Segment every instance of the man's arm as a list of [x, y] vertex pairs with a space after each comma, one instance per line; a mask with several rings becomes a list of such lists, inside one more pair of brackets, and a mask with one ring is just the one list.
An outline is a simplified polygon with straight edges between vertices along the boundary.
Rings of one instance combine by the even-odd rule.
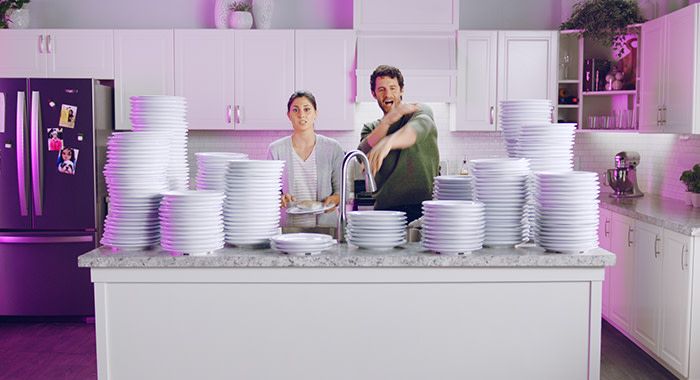
[[370, 151], [374, 147], [386, 136], [391, 125], [397, 122], [405, 115], [414, 113], [420, 110], [420, 108], [417, 104], [407, 103], [403, 103], [398, 106], [393, 108], [390, 112], [384, 115], [375, 129], [361, 141], [359, 149], [366, 153]]

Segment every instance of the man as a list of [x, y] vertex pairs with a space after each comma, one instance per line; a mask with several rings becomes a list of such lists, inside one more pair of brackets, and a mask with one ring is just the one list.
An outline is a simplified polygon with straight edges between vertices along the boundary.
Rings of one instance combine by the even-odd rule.
[[404, 80], [400, 70], [391, 66], [381, 65], [375, 69], [370, 78], [371, 93], [384, 113], [383, 118], [364, 125], [361, 135], [361, 142], [358, 148], [368, 154], [371, 172], [375, 175], [378, 190], [375, 194], [375, 209], [402, 211], [406, 213], [409, 222], [422, 216], [422, 202], [431, 199], [434, 177], [438, 175], [439, 155], [437, 140], [437, 130], [431, 109], [427, 105], [402, 103]]

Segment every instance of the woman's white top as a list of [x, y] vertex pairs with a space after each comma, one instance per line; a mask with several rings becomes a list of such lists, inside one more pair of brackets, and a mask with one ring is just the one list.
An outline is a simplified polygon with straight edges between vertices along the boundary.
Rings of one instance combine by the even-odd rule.
[[[292, 193], [295, 197], [296, 201], [311, 200], [317, 200], [317, 175], [316, 150], [314, 146], [308, 158], [304, 161], [293, 148], [292, 161], [293, 171], [295, 174], [292, 180]], [[287, 225], [304, 226], [315, 226], [317, 221], [315, 215], [289, 215], [287, 221]]]

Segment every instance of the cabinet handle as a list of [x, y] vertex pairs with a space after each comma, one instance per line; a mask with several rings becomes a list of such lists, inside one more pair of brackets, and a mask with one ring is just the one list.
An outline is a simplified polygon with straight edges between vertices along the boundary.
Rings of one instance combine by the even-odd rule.
[[604, 227], [604, 231], [605, 237], [608, 237], [609, 235], [609, 230], [610, 220], [608, 219], [606, 219]]
[[46, 39], [47, 43], [47, 51], [49, 54], [53, 53], [53, 47], [51, 35], [47, 35]]
[[495, 108], [494, 106], [490, 106], [489, 116], [490, 124], [492, 125], [494, 124], [495, 116]]
[[241, 106], [237, 105], [235, 107], [236, 114], [235, 115], [236, 119], [235, 120], [236, 124], [240, 124], [241, 122], [241, 114], [240, 107]]
[[227, 123], [230, 124], [231, 124], [232, 120], [232, 109], [231, 105], [227, 105]]
[[43, 49], [44, 42], [44, 38], [43, 34], [40, 34], [38, 37], [38, 42], [39, 52], [43, 54], [44, 52], [44, 47]]
[[633, 230], [630, 226], [628, 229], [628, 247], [631, 247], [633, 242], [632, 241], [632, 234]]
[[655, 237], [654, 249], [655, 259], [656, 257], [657, 259], [661, 252], [658, 249], [658, 244], [660, 241], [659, 235]]
[[661, 126], [661, 107], [658, 107], [657, 110], [657, 126]]
[[664, 106], [662, 108], [662, 116], [661, 123], [665, 126], [667, 122], [666, 118], [666, 114], [667, 108], [668, 107]]
[[681, 269], [683, 270], [687, 269], [688, 263], [687, 264], [688, 259], [687, 257], [688, 253], [688, 249], [686, 245], [683, 246], [683, 251], [681, 255]]

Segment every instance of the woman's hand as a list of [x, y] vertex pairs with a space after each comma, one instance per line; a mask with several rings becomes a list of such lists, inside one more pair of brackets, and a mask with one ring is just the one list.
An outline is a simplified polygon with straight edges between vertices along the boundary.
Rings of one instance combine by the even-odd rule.
[[332, 204], [337, 206], [325, 211], [325, 213], [333, 212], [336, 209], [340, 202], [340, 195], [338, 194], [333, 194], [322, 200], [324, 208]]
[[296, 199], [293, 195], [289, 194], [283, 194], [281, 198], [281, 207], [286, 208], [288, 207], [290, 203], [296, 201]]

